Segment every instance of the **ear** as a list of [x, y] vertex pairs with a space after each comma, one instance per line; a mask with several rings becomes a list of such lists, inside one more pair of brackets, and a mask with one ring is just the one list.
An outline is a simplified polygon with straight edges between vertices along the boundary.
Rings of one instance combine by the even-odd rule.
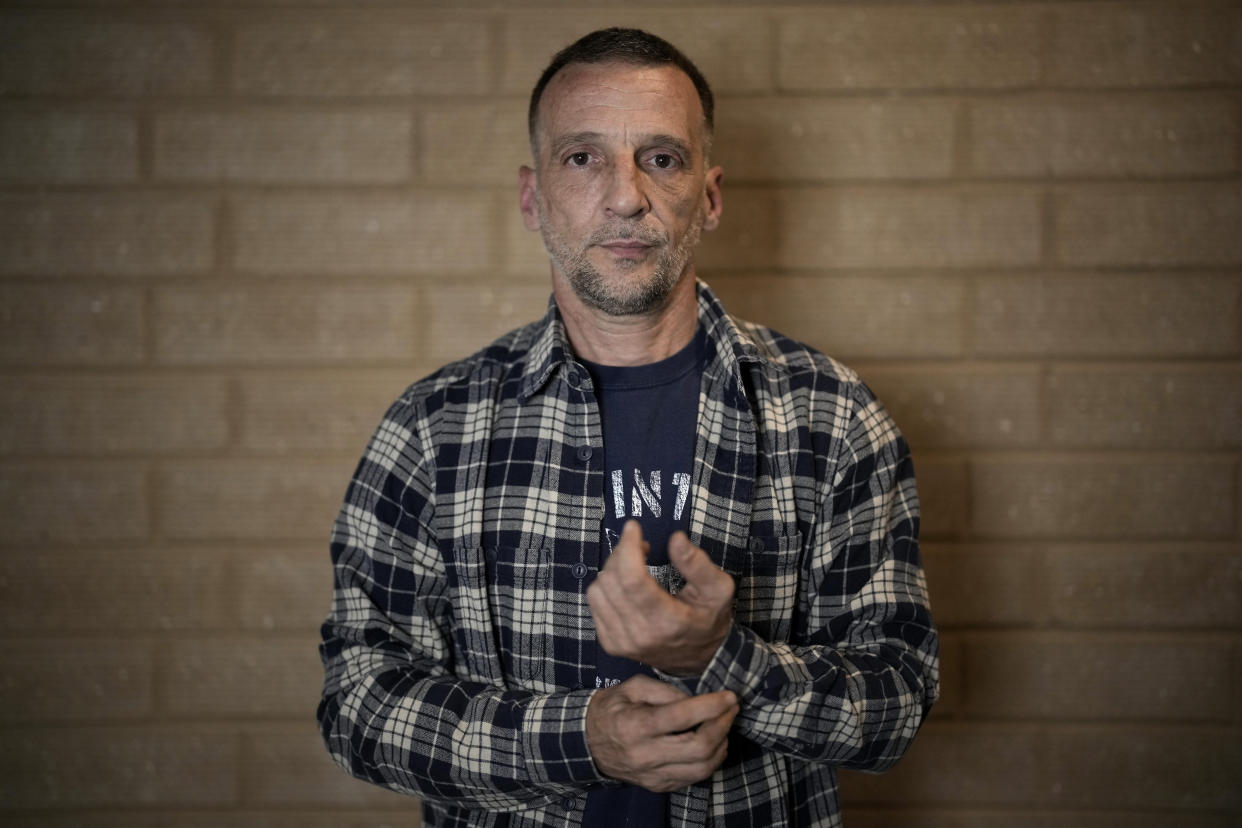
[[723, 171], [722, 166], [716, 166], [706, 172], [705, 189], [705, 197], [708, 202], [702, 229], [710, 231], [718, 227], [723, 208], [722, 195]]
[[540, 229], [540, 225], [536, 200], [537, 179], [535, 170], [525, 164], [519, 168], [519, 206], [525, 227], [529, 230], [536, 231]]

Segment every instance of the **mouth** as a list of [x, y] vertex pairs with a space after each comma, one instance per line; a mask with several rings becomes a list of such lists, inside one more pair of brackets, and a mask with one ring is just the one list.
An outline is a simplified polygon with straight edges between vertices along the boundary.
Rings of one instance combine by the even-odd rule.
[[607, 250], [616, 256], [624, 258], [642, 258], [652, 249], [653, 245], [632, 239], [620, 239], [601, 243], [597, 245]]

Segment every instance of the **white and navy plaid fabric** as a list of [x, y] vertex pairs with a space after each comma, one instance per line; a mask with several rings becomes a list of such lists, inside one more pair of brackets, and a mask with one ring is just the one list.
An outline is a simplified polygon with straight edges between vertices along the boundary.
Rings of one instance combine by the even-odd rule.
[[[577, 826], [588, 787], [607, 783], [593, 766], [585, 736], [585, 711], [593, 690], [596, 641], [584, 589], [599, 562], [604, 495], [600, 419], [588, 373], [573, 360], [556, 307], [543, 320], [510, 333], [479, 353], [415, 384], [390, 408], [357, 468], [332, 535], [335, 600], [322, 630], [325, 682], [318, 717], [328, 749], [342, 768], [363, 779], [423, 798], [427, 826]], [[938, 693], [938, 640], [930, 617], [917, 540], [917, 498], [908, 447], [869, 390], [846, 367], [777, 333], [729, 317], [706, 285], [699, 283], [699, 312], [711, 351], [702, 382], [689, 535], [737, 582], [734, 628], [697, 684], [697, 691], [734, 690], [742, 701], [725, 763], [709, 780], [670, 795], [671, 826], [834, 826], [840, 824], [835, 767], [883, 770], [903, 755]]]

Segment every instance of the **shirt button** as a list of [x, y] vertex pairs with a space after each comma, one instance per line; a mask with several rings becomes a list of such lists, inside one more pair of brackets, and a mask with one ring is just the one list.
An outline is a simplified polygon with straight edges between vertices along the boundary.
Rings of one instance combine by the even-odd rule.
[[576, 371], [571, 370], [567, 375], [566, 379], [570, 385], [576, 387], [579, 383], [581, 378], [580, 374]]
[[571, 574], [577, 579], [581, 580], [587, 575], [587, 566], [583, 563], [579, 562], [574, 564], [571, 568]]
[[584, 462], [588, 461], [593, 455], [593, 448], [589, 445], [582, 445], [577, 448], [576, 453], [577, 458], [581, 461]]
[[749, 542], [749, 549], [751, 553], [757, 554], [763, 552], [765, 549], [764, 541], [760, 538], [752, 537]]
[[562, 807], [566, 810], [572, 810], [575, 805], [575, 800], [571, 798], [565, 797], [561, 803]]

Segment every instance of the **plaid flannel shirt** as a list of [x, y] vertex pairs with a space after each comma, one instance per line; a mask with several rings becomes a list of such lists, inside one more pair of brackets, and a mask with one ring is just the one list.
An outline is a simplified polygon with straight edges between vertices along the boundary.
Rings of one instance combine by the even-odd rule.
[[[333, 532], [334, 602], [321, 633], [325, 680], [318, 716], [327, 747], [340, 766], [362, 779], [422, 798], [427, 826], [577, 826], [589, 788], [610, 783], [595, 769], [585, 737], [585, 712], [593, 691], [596, 641], [585, 589], [599, 563], [605, 474], [597, 459], [603, 431], [589, 376], [573, 359], [554, 303], [543, 320], [510, 333], [479, 353], [415, 384], [389, 409], [358, 466]], [[908, 447], [869, 390], [841, 364], [765, 328], [730, 318], [704, 283], [699, 283], [699, 314], [710, 344], [701, 390], [688, 534], [737, 582], [733, 628], [693, 690], [732, 689], [741, 700], [726, 760], [709, 780], [670, 794], [671, 826], [837, 826], [839, 819], [835, 766], [882, 771], [901, 757], [938, 693], [938, 640], [930, 617], [917, 542], [917, 499]]]

